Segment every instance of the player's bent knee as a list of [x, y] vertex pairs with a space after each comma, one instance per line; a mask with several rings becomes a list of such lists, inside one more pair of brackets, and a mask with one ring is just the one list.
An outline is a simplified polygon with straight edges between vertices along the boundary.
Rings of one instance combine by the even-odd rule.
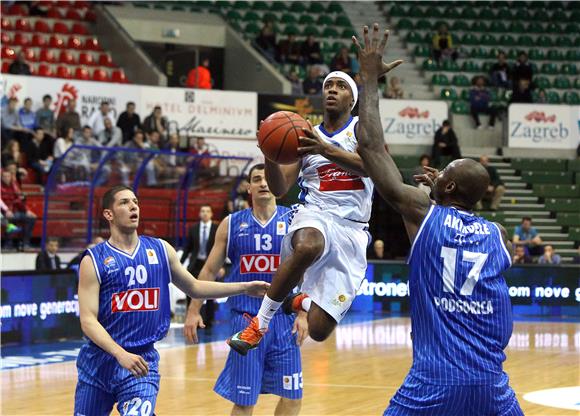
[[296, 256], [302, 260], [309, 261], [313, 261], [320, 256], [321, 256], [324, 250], [324, 238], [318, 229], [308, 228], [297, 231], [292, 241], [295, 256]]
[[319, 342], [325, 341], [330, 335], [332, 331], [325, 328], [315, 328], [309, 327], [309, 331], [308, 333], [309, 335], [314, 341]]

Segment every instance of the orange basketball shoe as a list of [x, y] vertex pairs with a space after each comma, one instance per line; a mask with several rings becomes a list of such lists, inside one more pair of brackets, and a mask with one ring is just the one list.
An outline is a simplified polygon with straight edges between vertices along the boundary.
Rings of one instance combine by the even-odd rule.
[[264, 334], [268, 330], [259, 328], [258, 316], [252, 318], [247, 312], [243, 317], [249, 321], [248, 326], [243, 330], [238, 332], [229, 338], [226, 342], [233, 350], [244, 356], [247, 355], [248, 351], [257, 347], [261, 340]]

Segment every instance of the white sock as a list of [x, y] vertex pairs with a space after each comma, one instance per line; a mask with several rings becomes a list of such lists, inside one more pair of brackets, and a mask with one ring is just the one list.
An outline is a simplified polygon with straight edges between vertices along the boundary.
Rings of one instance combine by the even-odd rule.
[[309, 311], [312, 301], [313, 300], [309, 297], [307, 297], [302, 300], [301, 306], [304, 311], [307, 312]]
[[277, 302], [271, 299], [266, 295], [265, 295], [263, 300], [259, 311], [257, 317], [258, 317], [259, 325], [260, 329], [268, 328], [270, 321], [282, 304], [282, 302]]

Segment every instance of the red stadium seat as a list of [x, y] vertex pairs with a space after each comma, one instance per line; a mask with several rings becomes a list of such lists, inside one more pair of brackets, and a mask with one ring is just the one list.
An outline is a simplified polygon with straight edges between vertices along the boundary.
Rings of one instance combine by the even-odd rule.
[[31, 29], [30, 23], [29, 23], [28, 19], [19, 18], [21, 19], [17, 19], [15, 25], [15, 30], [20, 31], [30, 31]]
[[26, 46], [30, 43], [29, 36], [30, 35], [26, 34], [20, 32], [16, 32], [14, 35], [13, 42], [14, 45], [22, 46]]
[[52, 35], [49, 40], [49, 42], [48, 46], [51, 48], [56, 48], [61, 49], [65, 47], [65, 45], [63, 40], [61, 37], [54, 35]]
[[90, 2], [84, 1], [80, 0], [82, 1], [78, 1], [74, 2], [74, 7], [78, 9], [85, 9], [90, 7], [91, 6]]
[[57, 68], [56, 77], [61, 78], [69, 79], [72, 77], [71, 74], [69, 67], [65, 66], [58, 66]]
[[88, 70], [84, 67], [77, 67], [75, 71], [74, 78], [81, 80], [90, 80], [90, 75]]
[[127, 80], [124, 71], [121, 69], [117, 69], [112, 72], [111, 80], [112, 82], [121, 83], [127, 83]]
[[92, 77], [93, 81], [100, 81], [104, 82], [109, 81], [109, 78], [107, 74], [104, 70], [100, 69], [94, 69]]
[[46, 46], [47, 45], [47, 41], [45, 36], [40, 34], [33, 34], [32, 37], [31, 46], [35, 47], [39, 47], [41, 48]]
[[87, 65], [91, 66], [95, 65], [95, 61], [92, 54], [84, 52], [81, 52], [79, 55], [79, 64], [82, 65]]
[[112, 59], [108, 53], [103, 53], [99, 55], [98, 65], [103, 66], [111, 67], [113, 66], [113, 62]]
[[44, 62], [52, 63], [56, 62], [56, 59], [52, 51], [53, 50], [45, 49], [41, 49], [39, 57], [39, 61]]
[[6, 59], [10, 60], [15, 59], [16, 55], [15, 51], [11, 48], [6, 46], [2, 46], [1, 53], [1, 55], [2, 59]]
[[60, 63], [67, 64], [74, 64], [75, 62], [75, 60], [72, 54], [67, 50], [63, 50], [60, 52], [59, 61]]
[[48, 18], [57, 19], [62, 19], [63, 17], [60, 11], [57, 9], [53, 7], [51, 7], [47, 12], [47, 16]]
[[65, 13], [65, 19], [74, 20], [83, 20], [83, 18], [79, 12], [77, 10], [73, 9], [67, 9]]
[[47, 77], [51, 77], [53, 74], [51, 67], [48, 65], [43, 63], [38, 66], [38, 71], [37, 75], [40, 76]]
[[90, 22], [95, 22], [96, 20], [96, 15], [94, 11], [90, 9], [86, 11], [84, 16], [84, 20]]
[[45, 21], [41, 20], [37, 20], [34, 25], [34, 30], [35, 32], [50, 33], [52, 32], [50, 27]]
[[21, 5], [17, 3], [9, 7], [8, 8], [5, 13], [6, 15], [15, 16], [26, 16], [27, 14], [27, 10]]
[[11, 22], [7, 19], [3, 18], [1, 18], [1, 29], [4, 30], [11, 30], [12, 26]]
[[4, 60], [3, 62], [2, 60], [1, 72], [4, 73], [8, 73], [9, 68], [10, 64], [9, 62]]
[[56, 33], [63, 34], [68, 34], [69, 32], [68, 26], [65, 23], [61, 22], [55, 22], [53, 27], [53, 31]]
[[88, 31], [86, 27], [81, 23], [74, 23], [72, 28], [71, 33], [79, 35], [88, 35]]
[[35, 62], [38, 61], [37, 57], [33, 49], [22, 49], [22, 51], [24, 54], [27, 61]]
[[1, 34], [1, 42], [3, 45], [7, 45], [11, 44], [12, 40], [9, 34], [3, 31]]
[[70, 36], [68, 39], [67, 46], [69, 49], [73, 49], [78, 50], [83, 49], [82, 43], [80, 39], [76, 36]]
[[101, 50], [98, 40], [95, 38], [87, 38], [84, 45], [84, 49], [89, 50], [95, 50], [97, 51]]

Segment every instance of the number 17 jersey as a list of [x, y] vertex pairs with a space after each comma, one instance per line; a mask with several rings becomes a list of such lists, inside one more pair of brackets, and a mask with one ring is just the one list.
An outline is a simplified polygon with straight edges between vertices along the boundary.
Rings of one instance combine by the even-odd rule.
[[410, 374], [429, 384], [458, 385], [494, 384], [503, 374], [502, 364], [505, 359], [504, 349], [507, 345], [512, 332], [513, 319], [507, 286], [501, 273], [511, 266], [511, 260], [497, 225], [475, 215], [452, 207], [432, 205], [417, 234], [409, 256], [410, 272], [409, 283], [413, 345], [413, 363]]

